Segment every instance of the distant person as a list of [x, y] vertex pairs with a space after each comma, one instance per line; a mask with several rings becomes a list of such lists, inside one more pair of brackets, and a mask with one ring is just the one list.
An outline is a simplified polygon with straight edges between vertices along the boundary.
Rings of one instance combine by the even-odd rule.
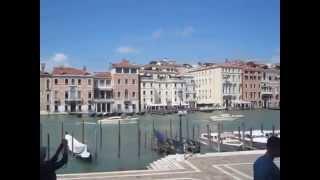
[[[57, 180], [55, 171], [60, 168], [67, 163], [68, 159], [68, 151], [67, 140], [63, 139], [56, 152], [53, 157], [49, 160], [46, 161], [45, 159], [46, 155], [46, 149], [45, 147], [41, 147], [40, 150], [40, 179], [43, 180]], [[63, 153], [63, 156], [61, 160], [60, 161], [56, 161], [58, 160], [58, 157], [61, 152]]]
[[254, 170], [254, 180], [280, 180], [280, 169], [276, 166], [274, 162], [273, 163], [274, 158], [280, 157], [280, 139], [279, 137], [271, 136], [267, 141], [267, 152], [256, 160], [253, 166]]

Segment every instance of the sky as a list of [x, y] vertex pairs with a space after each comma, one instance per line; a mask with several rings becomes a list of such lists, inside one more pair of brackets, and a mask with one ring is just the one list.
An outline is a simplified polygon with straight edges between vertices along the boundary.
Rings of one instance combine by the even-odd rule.
[[226, 59], [249, 59], [261, 62], [268, 62], [272, 63], [280, 61], [280, 0], [274, 0], [153, 0], [40, 0], [40, 62], [46, 62], [48, 69], [60, 65], [79, 67], [86, 66], [89, 71], [106, 71], [111, 63], [126, 59], [138, 64], [145, 64], [155, 59], [164, 58], [174, 59], [179, 63], [185, 63], [196, 64], [200, 61], [205, 62], [222, 62]]

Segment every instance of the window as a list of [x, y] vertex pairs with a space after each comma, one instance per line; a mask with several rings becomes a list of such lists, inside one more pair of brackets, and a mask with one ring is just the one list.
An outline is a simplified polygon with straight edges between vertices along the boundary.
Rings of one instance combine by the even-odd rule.
[[68, 97], [68, 92], [66, 90], [65, 95], [65, 99], [68, 99], [69, 95]]
[[145, 87], [145, 83], [143, 83], [143, 87]]
[[247, 88], [247, 84], [245, 84], [245, 88]]
[[124, 73], [129, 73], [129, 68], [124, 68]]
[[252, 98], [252, 92], [250, 92], [250, 98]]
[[161, 91], [159, 91], [159, 95], [161, 95]]
[[47, 94], [47, 102], [49, 102], [49, 94]]
[[48, 104], [46, 107], [47, 112], [48, 111], [50, 111], [50, 106]]
[[68, 106], [66, 104], [65, 106], [65, 110], [67, 113], [68, 109]]
[[78, 98], [81, 98], [81, 91], [78, 91]]
[[118, 97], [120, 97], [121, 93], [119, 91], [118, 93]]
[[246, 91], [245, 96], [247, 99], [247, 93]]
[[88, 85], [91, 85], [91, 79], [88, 79]]
[[68, 82], [68, 79], [65, 79], [65, 83], [67, 86]]
[[258, 98], [260, 98], [261, 94], [262, 93], [258, 92]]
[[135, 110], [136, 109], [136, 105], [134, 104], [132, 104], [132, 109]]
[[254, 87], [255, 89], [255, 85], [254, 83]]
[[135, 97], [135, 92], [132, 92], [132, 97]]
[[88, 98], [91, 98], [92, 94], [90, 91], [88, 94]]
[[81, 105], [79, 105], [78, 108], [79, 111], [81, 111]]
[[153, 93], [152, 89], [150, 92], [150, 95], [154, 94]]
[[161, 98], [159, 98], [159, 103], [161, 103]]
[[145, 98], [143, 98], [144, 103], [145, 102]]
[[176, 83], [174, 85], [176, 88]]
[[133, 68], [132, 70], [131, 68], [131, 73], [135, 73], [134, 74], [137, 72], [137, 69]]
[[81, 79], [78, 79], [78, 85], [81, 85]]
[[159, 82], [159, 90], [161, 88], [161, 84]]
[[153, 102], [153, 99], [151, 97], [151, 102]]
[[256, 96], [256, 92], [253, 92], [254, 96], [254, 100]]
[[254, 76], [253, 79], [256, 80], [256, 76]]
[[153, 83], [150, 83], [150, 87], [152, 87]]
[[125, 104], [125, 109], [128, 110], [129, 108], [129, 104]]
[[143, 91], [143, 95], [146, 95], [146, 93], [147, 92]]
[[128, 79], [125, 79], [125, 84], [128, 84]]
[[118, 79], [118, 83], [119, 85], [121, 80], [119, 79]]
[[166, 95], [167, 97], [168, 93], [166, 90]]
[[176, 102], [177, 101], [176, 97], [174, 101]]
[[55, 105], [54, 108], [55, 112], [59, 111], [58, 110], [58, 105]]
[[122, 73], [122, 68], [116, 68], [116, 73]]
[[88, 110], [91, 111], [92, 109], [91, 105], [88, 105]]
[[73, 85], [75, 84], [75, 80], [73, 78], [71, 81], [72, 86]]
[[50, 80], [48, 79], [47, 78], [46, 85], [47, 90], [48, 90], [50, 86], [49, 87], [50, 83]]
[[125, 96], [127, 99], [128, 95], [128, 91], [129, 90], [125, 89]]
[[258, 76], [258, 80], [261, 80], [261, 76]]
[[176, 92], [175, 90], [175, 94], [176, 96]]
[[135, 84], [135, 80], [133, 78], [132, 83], [133, 84]]
[[58, 91], [55, 91], [54, 95], [55, 99], [56, 99], [58, 95]]
[[56, 86], [58, 83], [58, 79], [55, 79], [54, 81]]
[[270, 75], [269, 78], [270, 82], [272, 78]]

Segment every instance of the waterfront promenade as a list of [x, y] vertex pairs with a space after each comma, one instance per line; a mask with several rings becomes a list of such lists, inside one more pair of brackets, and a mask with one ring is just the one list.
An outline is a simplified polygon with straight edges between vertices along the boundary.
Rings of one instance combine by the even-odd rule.
[[[87, 173], [67, 174], [62, 174], [58, 175], [58, 179], [63, 180], [92, 180], [97, 179], [101, 180], [118, 179], [123, 180], [136, 179], [147, 180], [151, 179], [166, 180], [209, 180], [216, 179], [233, 180], [231, 179], [240, 180], [253, 179], [253, 173], [252, 166], [257, 157], [263, 154], [266, 150], [256, 150], [254, 151], [226, 152], [220, 153], [215, 153], [197, 154], [185, 159], [183, 155], [170, 155], [154, 162], [149, 165], [147, 170], [116, 171], [110, 172]], [[280, 168], [280, 158], [274, 161]]]

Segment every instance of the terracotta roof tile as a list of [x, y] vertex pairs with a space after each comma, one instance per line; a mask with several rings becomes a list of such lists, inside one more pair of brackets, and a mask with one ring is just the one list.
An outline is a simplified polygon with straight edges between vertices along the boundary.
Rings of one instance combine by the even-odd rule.
[[52, 74], [55, 75], [90, 75], [90, 73], [86, 71], [79, 69], [68, 67], [55, 67], [53, 70]]
[[99, 78], [104, 78], [111, 79], [111, 73], [109, 72], [95, 72], [94, 77]]
[[138, 68], [139, 66], [135, 64], [130, 64], [128, 60], [124, 59], [121, 61], [122, 62], [112, 64], [112, 67], [116, 68], [115, 67], [130, 68]]

